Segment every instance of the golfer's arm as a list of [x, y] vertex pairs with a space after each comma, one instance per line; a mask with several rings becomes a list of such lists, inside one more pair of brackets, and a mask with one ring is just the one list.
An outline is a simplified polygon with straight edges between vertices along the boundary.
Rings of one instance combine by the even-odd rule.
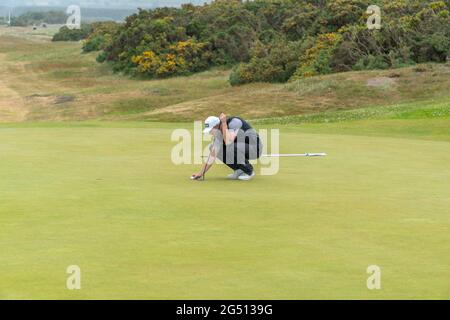
[[229, 145], [234, 142], [235, 139], [237, 135], [229, 131], [228, 126], [226, 122], [222, 122], [221, 130], [225, 144], [228, 145]]
[[216, 154], [214, 149], [212, 149], [210, 155], [208, 159], [210, 159], [204, 164], [203, 173], [203, 174], [207, 174], [206, 173], [213, 165], [216, 159]]

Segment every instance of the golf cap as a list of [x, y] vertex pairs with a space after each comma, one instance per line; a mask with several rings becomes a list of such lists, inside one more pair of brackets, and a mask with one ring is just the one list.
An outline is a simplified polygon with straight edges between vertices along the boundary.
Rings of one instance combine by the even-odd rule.
[[214, 116], [209, 116], [205, 121], [205, 125], [204, 123], [205, 128], [203, 131], [204, 134], [206, 134], [210, 133], [212, 129], [216, 126], [220, 124], [220, 120], [219, 118]]

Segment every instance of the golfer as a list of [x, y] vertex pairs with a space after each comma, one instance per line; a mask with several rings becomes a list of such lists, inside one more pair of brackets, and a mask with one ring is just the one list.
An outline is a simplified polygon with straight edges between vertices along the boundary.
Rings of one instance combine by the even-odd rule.
[[238, 117], [227, 117], [223, 112], [220, 117], [210, 116], [205, 121], [205, 128], [203, 132], [206, 134], [211, 134], [214, 138], [213, 142], [210, 146], [210, 154], [206, 162], [199, 173], [192, 175], [191, 179], [196, 180], [201, 179], [214, 163], [217, 158], [234, 171], [227, 179], [248, 181], [252, 179], [255, 175], [254, 169], [249, 160], [257, 159], [261, 156], [263, 149], [262, 144], [258, 135], [248, 122]]

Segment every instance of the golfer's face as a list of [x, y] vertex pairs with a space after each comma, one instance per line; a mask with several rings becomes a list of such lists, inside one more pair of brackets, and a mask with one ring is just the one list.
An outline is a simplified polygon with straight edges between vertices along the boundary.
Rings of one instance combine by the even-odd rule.
[[219, 132], [218, 127], [219, 126], [215, 127], [210, 131], [210, 134], [216, 137]]

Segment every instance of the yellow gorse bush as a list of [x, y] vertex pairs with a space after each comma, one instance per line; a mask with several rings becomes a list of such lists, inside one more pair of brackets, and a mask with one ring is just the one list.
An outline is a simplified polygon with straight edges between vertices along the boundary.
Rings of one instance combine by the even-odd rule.
[[331, 72], [329, 64], [329, 60], [331, 56], [333, 51], [341, 40], [342, 40], [342, 36], [338, 33], [328, 33], [326, 34], [321, 34], [317, 39], [313, 47], [307, 50], [306, 51], [304, 56], [300, 59], [300, 63], [299, 67], [296, 72], [292, 78], [292, 80], [305, 77], [309, 77], [314, 76], [320, 74], [325, 74]]
[[137, 71], [140, 73], [152, 76], [161, 77], [189, 72], [194, 70], [199, 64], [206, 48], [206, 43], [199, 43], [192, 39], [185, 41], [180, 41], [174, 44], [169, 47], [170, 53], [162, 53], [158, 54], [152, 51], [144, 51], [141, 55], [133, 56], [131, 60], [137, 67]]
[[145, 51], [142, 55], [134, 56], [132, 58], [132, 62], [137, 65], [137, 68], [140, 73], [146, 73], [151, 72], [158, 69], [161, 63], [161, 61], [159, 57], [152, 51]]

